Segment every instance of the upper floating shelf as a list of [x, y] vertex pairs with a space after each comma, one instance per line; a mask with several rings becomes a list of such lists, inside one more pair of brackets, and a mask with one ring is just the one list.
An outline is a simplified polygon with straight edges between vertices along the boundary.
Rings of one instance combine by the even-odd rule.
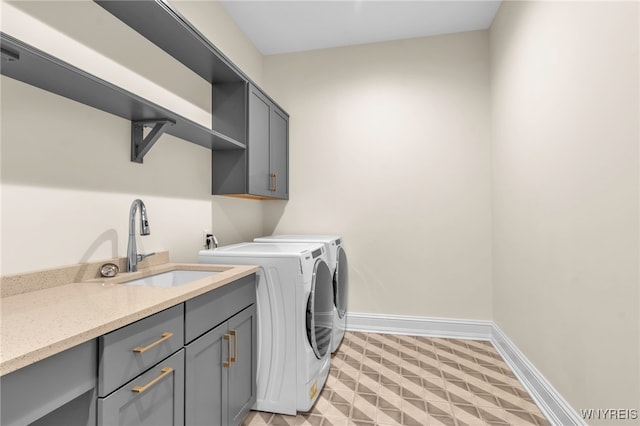
[[160, 0], [126, 1], [118, 0], [93, 0], [98, 4], [193, 71], [212, 84], [219, 83], [247, 82], [249, 79], [204, 36], [177, 11], [164, 1]]
[[[2, 50], [2, 59], [1, 74], [129, 120], [144, 123], [162, 121], [176, 124], [167, 126], [164, 130], [166, 133], [213, 150], [246, 149], [245, 144], [199, 124], [71, 65], [31, 46], [7, 34], [0, 32], [0, 43]], [[135, 1], [130, 3], [148, 3]]]

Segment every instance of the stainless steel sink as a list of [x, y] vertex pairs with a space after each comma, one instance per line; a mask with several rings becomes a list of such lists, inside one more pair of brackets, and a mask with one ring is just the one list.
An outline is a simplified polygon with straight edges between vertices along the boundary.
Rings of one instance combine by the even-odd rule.
[[183, 270], [175, 270], [167, 272], [161, 273], [133, 280], [123, 282], [120, 284], [129, 285], [141, 285], [167, 287], [177, 287], [220, 273], [217, 271]]

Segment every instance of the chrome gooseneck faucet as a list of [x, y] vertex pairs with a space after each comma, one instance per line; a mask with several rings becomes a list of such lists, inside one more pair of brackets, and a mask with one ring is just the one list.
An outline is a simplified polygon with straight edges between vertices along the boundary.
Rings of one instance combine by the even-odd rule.
[[129, 233], [127, 253], [127, 272], [136, 272], [138, 268], [137, 266], [138, 262], [149, 256], [154, 255], [155, 252], [148, 254], [138, 254], [137, 251], [135, 236], [135, 214], [139, 207], [140, 211], [140, 235], [144, 236], [150, 234], [150, 230], [145, 205], [139, 198], [133, 201], [130, 209], [129, 220]]

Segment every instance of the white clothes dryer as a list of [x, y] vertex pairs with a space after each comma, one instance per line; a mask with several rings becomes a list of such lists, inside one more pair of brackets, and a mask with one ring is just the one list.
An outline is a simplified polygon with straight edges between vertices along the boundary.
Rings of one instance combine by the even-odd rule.
[[326, 261], [326, 251], [323, 244], [272, 244], [248, 242], [199, 251], [199, 263], [234, 264], [251, 264], [260, 266], [257, 275], [257, 310], [258, 348], [257, 371], [257, 399], [254, 410], [293, 415], [300, 411], [309, 411], [318, 397], [326, 381], [330, 366], [333, 308], [331, 273]]
[[337, 350], [344, 336], [346, 328], [346, 316], [348, 305], [348, 265], [346, 253], [343, 244], [343, 240], [340, 235], [322, 235], [311, 234], [307, 235], [275, 235], [257, 238], [254, 239], [255, 242], [278, 243], [324, 243], [327, 254], [327, 262], [332, 273], [333, 287], [334, 314], [332, 344], [332, 353]]

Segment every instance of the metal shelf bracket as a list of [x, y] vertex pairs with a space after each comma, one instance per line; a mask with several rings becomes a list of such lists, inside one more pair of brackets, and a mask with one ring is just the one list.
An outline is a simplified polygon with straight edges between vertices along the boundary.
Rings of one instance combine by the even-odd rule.
[[[131, 128], [132, 133], [131, 144], [131, 162], [143, 163], [143, 158], [163, 133], [169, 125], [174, 125], [176, 122], [170, 119], [162, 119], [160, 120], [151, 120], [131, 121]], [[144, 127], [153, 127], [146, 137], [144, 135]]]

